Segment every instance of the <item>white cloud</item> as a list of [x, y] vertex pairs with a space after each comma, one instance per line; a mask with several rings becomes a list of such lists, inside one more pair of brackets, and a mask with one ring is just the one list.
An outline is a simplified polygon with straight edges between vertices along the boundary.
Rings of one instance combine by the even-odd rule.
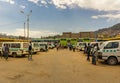
[[103, 18], [107, 18], [109, 20], [107, 21], [116, 20], [120, 19], [120, 14], [116, 13], [118, 14], [106, 14], [93, 16], [90, 18], [96, 19]]
[[36, 4], [42, 4], [43, 5], [52, 4], [56, 6], [56, 8], [64, 9], [69, 8], [76, 8], [77, 7], [87, 9], [92, 9], [100, 11], [119, 11], [120, 9], [120, 0], [99, 0], [101, 1], [95, 0], [27, 0]]
[[41, 0], [27, 0], [36, 4]]
[[0, 1], [7, 2], [11, 4], [15, 4], [15, 1], [13, 0], [0, 0]]
[[99, 0], [101, 1], [95, 0], [50, 0], [53, 2], [51, 4], [55, 5], [57, 9], [58, 8], [62, 9], [71, 8], [69, 9], [74, 8], [79, 8], [91, 10], [104, 11], [105, 14], [101, 15], [95, 15], [90, 18], [97, 19], [102, 18], [106, 18], [109, 20], [107, 21], [116, 20], [120, 19], [120, 0]]
[[47, 2], [43, 0], [40, 2], [45, 5], [47, 5]]
[[27, 8], [25, 7], [27, 6], [21, 5], [19, 6], [23, 9]]
[[34, 3], [36, 4], [36, 5], [48, 7], [47, 4], [49, 3], [45, 0], [27, 0]]
[[73, 8], [78, 7], [86, 9], [92, 9], [102, 11], [107, 11], [120, 10], [120, 6], [119, 3], [120, 5], [120, 0], [99, 0], [101, 1], [95, 0], [52, 0], [52, 5], [53, 3], [56, 7], [57, 8], [66, 9], [64, 8], [70, 7], [68, 8]]
[[[59, 34], [58, 32], [47, 31], [43, 30], [38, 30], [40, 31], [30, 31], [29, 34], [30, 37], [37, 38], [49, 36], [51, 36]], [[17, 29], [11, 32], [1, 32], [6, 34], [9, 35], [20, 36], [24, 36], [24, 29]], [[26, 36], [28, 35], [26, 34], [25, 34]], [[26, 31], [26, 30], [25, 29], [25, 31]]]

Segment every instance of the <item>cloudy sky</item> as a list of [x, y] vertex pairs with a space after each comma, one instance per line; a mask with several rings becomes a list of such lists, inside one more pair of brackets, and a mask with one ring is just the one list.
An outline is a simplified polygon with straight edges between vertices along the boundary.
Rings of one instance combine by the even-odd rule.
[[[34, 37], [49, 36], [58, 34], [62, 34], [62, 32], [73, 32], [90, 31], [94, 31], [102, 28], [106, 28], [120, 22], [120, 0], [0, 0], [0, 33], [5, 33], [9, 35], [14, 35], [19, 36], [19, 35], [23, 36], [24, 34], [24, 21], [26, 24], [27, 19], [27, 15], [30, 14], [30, 37]], [[25, 12], [24, 13], [24, 14], [20, 12], [21, 11]], [[32, 10], [32, 13], [29, 12]]]

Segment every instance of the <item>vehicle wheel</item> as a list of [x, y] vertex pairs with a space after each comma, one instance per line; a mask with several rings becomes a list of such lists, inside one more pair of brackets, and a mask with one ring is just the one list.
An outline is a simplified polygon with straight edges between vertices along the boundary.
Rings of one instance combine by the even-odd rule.
[[22, 57], [25, 57], [25, 55], [22, 55]]
[[2, 53], [0, 51], [0, 56], [2, 56]]
[[17, 53], [12, 53], [12, 56], [15, 58], [17, 55]]
[[117, 60], [115, 57], [109, 57], [107, 61], [107, 62], [109, 65], [113, 65], [117, 64], [118, 61]]
[[40, 52], [43, 52], [43, 49], [40, 49]]

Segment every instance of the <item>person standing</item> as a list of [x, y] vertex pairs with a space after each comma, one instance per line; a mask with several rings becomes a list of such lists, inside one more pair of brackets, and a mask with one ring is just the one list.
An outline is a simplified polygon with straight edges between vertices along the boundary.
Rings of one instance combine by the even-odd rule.
[[91, 48], [90, 43], [88, 43], [87, 50], [87, 60], [90, 61], [90, 56]]
[[56, 45], [57, 52], [60, 46], [60, 44], [58, 42]]
[[75, 45], [73, 45], [73, 52], [75, 52]]
[[96, 65], [97, 58], [99, 47], [98, 48], [98, 43], [96, 43], [94, 47], [94, 50], [92, 56], [92, 64]]
[[1, 58], [4, 57], [5, 57], [5, 43], [2, 47], [2, 51]]
[[84, 47], [84, 54], [88, 53], [87, 52], [87, 44], [85, 42]]
[[28, 55], [28, 60], [32, 60], [32, 45], [31, 41], [30, 41], [28, 49], [29, 54]]
[[4, 50], [4, 56], [6, 60], [8, 59], [9, 51], [8, 43], [7, 45], [6, 43]]

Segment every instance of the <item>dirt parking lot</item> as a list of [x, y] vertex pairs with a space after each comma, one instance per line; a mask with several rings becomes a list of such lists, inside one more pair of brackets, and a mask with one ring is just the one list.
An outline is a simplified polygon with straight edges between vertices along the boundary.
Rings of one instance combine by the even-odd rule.
[[56, 49], [52, 49], [54, 50], [50, 50], [47, 52], [40, 52], [34, 55], [33, 56], [33, 61], [29, 61], [28, 62], [27, 57], [21, 57], [15, 58], [9, 57], [8, 61], [7, 62], [4, 58], [0, 59], [0, 83], [120, 83], [120, 64], [113, 66], [108, 65], [105, 63], [100, 61], [96, 64], [98, 65], [92, 65], [91, 62], [86, 61], [86, 56], [81, 52], [73, 52], [66, 49], [62, 50], [56, 51]]

